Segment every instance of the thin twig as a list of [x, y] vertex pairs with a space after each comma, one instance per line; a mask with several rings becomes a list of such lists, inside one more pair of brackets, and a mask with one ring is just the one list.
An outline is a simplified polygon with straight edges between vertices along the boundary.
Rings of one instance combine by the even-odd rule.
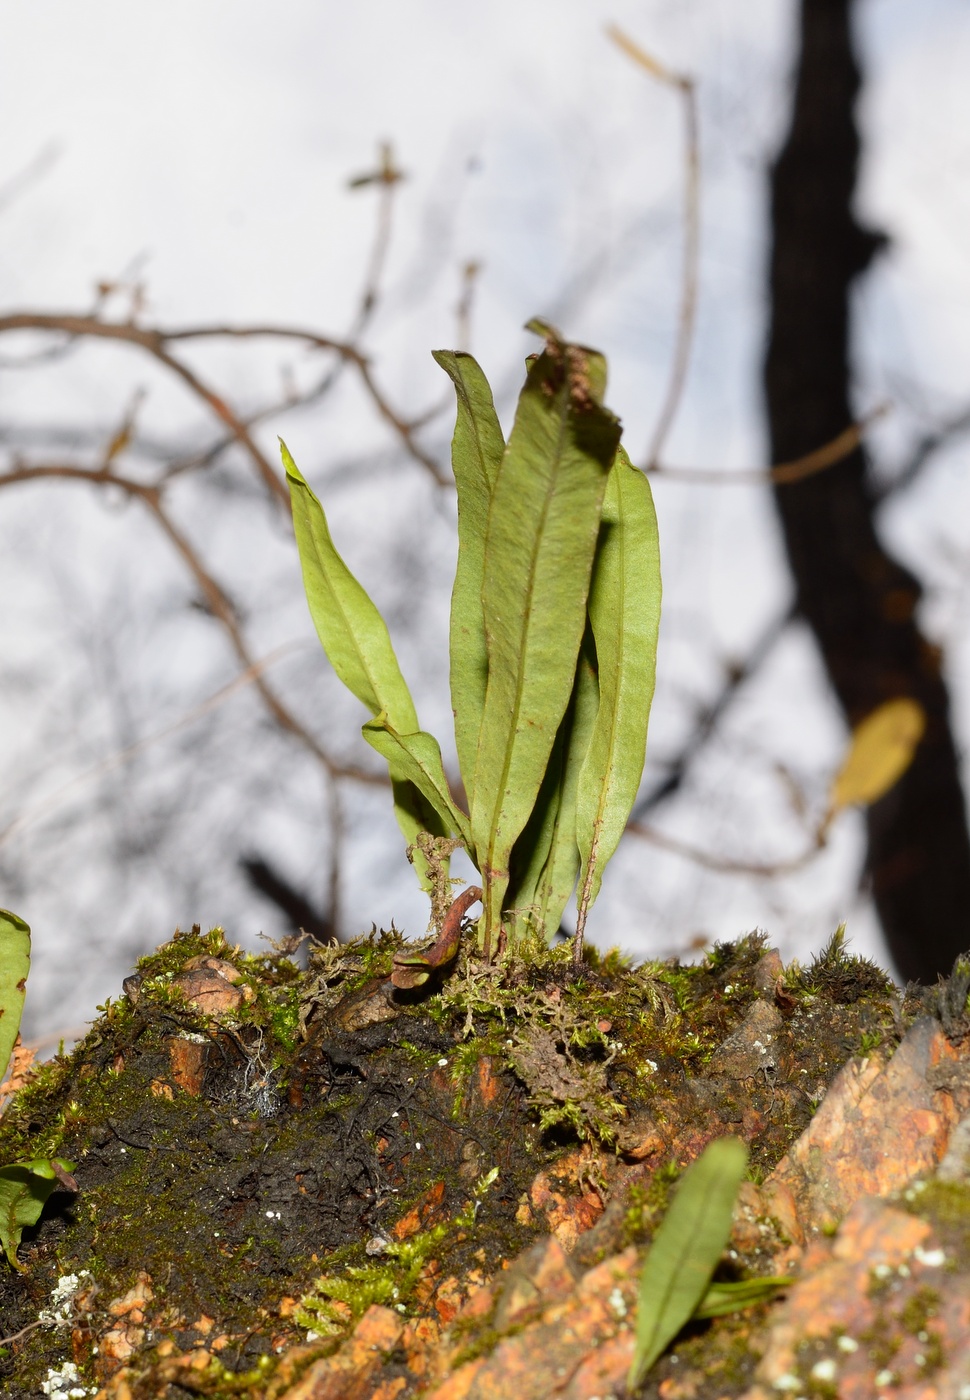
[[[278, 421], [283, 415], [297, 411], [318, 403], [337, 383], [338, 371], [345, 367], [346, 362], [341, 359], [336, 368], [319, 377], [309, 388], [298, 394], [287, 393], [285, 397], [270, 402], [240, 419], [250, 431], [269, 420]], [[182, 457], [172, 456], [157, 484], [166, 483], [194, 471], [204, 470], [212, 466], [236, 441], [232, 434], [221, 437], [207, 447]]]
[[344, 820], [339, 784], [328, 775], [329, 781], [328, 786], [330, 841], [327, 906], [326, 913], [334, 942], [340, 943], [341, 911], [341, 878], [343, 859]]
[[614, 24], [607, 28], [608, 36], [640, 67], [656, 80], [675, 90], [681, 97], [684, 113], [684, 161], [685, 179], [683, 217], [684, 236], [680, 302], [676, 342], [668, 385], [647, 452], [646, 471], [655, 469], [678, 410], [687, 378], [695, 325], [698, 294], [700, 238], [700, 143], [695, 81], [690, 76], [673, 72], [644, 50]]
[[268, 489], [282, 504], [289, 505], [287, 488], [251, 435], [243, 422], [223, 399], [201, 379], [200, 375], [170, 352], [168, 346], [171, 341], [188, 338], [182, 334], [141, 327], [130, 322], [105, 321], [96, 316], [85, 316], [23, 312], [0, 317], [0, 333], [27, 330], [59, 332], [73, 338], [92, 337], [126, 342], [141, 348], [178, 377], [225, 424], [239, 444], [246, 449]]
[[276, 339], [296, 341], [339, 355], [354, 365], [380, 417], [389, 425], [413, 460], [426, 469], [439, 486], [450, 485], [450, 477], [443, 474], [436, 461], [416, 441], [414, 425], [397, 413], [377, 384], [365, 354], [351, 344], [304, 329], [269, 325], [244, 326], [218, 325], [188, 327], [172, 330], [145, 327], [128, 322], [105, 321], [96, 316], [53, 313], [17, 312], [0, 317], [0, 333], [30, 330], [62, 334], [72, 339], [88, 337], [120, 341], [138, 346], [177, 376], [198, 397], [229, 430], [231, 437], [246, 449], [270, 493], [288, 508], [288, 489], [254, 439], [245, 421], [193, 370], [170, 351], [170, 344], [202, 339]]
[[460, 295], [456, 308], [456, 349], [460, 351], [468, 351], [471, 344], [471, 321], [481, 264], [473, 259], [463, 265]]
[[17, 1332], [1, 1339], [0, 1340], [0, 1347], [5, 1346], [17, 1341], [37, 1328], [43, 1325], [40, 1319], [28, 1324]]
[[724, 683], [718, 695], [701, 710], [690, 734], [677, 755], [666, 764], [666, 774], [635, 804], [630, 819], [639, 822], [650, 812], [681, 789], [690, 767], [713, 734], [719, 721], [742, 686], [760, 670], [797, 614], [793, 603], [769, 622], [744, 659], [727, 667]]
[[874, 496], [878, 503], [904, 490], [915, 481], [933, 455], [947, 446], [955, 438], [970, 431], [970, 409], [965, 409], [934, 430], [926, 433], [917, 441], [908, 458], [889, 480], [876, 486]]
[[[379, 414], [398, 436], [410, 455], [430, 472], [440, 485], [450, 484], [450, 480], [442, 474], [436, 462], [414, 442], [415, 423], [421, 421], [420, 415], [416, 420], [406, 420], [394, 410], [375, 381], [368, 357], [355, 346], [302, 328], [267, 325], [240, 327], [218, 325], [199, 327], [192, 327], [164, 333], [165, 340], [178, 340], [213, 338], [245, 339], [260, 338], [296, 340], [322, 350], [337, 353], [354, 365]], [[0, 318], [0, 333], [4, 328], [4, 318]]]
[[43, 146], [24, 166], [0, 186], [0, 213], [4, 212], [34, 184], [44, 177], [60, 158], [63, 148], [60, 142], [52, 141]]
[[724, 874], [746, 875], [761, 878], [774, 878], [797, 872], [809, 864], [825, 848], [827, 829], [820, 830], [810, 846], [797, 856], [775, 862], [757, 862], [720, 856], [703, 850], [640, 822], [629, 821], [625, 830], [657, 846], [705, 868]]
[[379, 165], [376, 171], [353, 178], [347, 183], [352, 190], [374, 185], [378, 186], [379, 194], [374, 238], [358, 312], [349, 336], [350, 343], [358, 344], [378, 305], [380, 289], [391, 241], [394, 205], [397, 189], [406, 177], [396, 165], [391, 144], [386, 142], [379, 146]]
[[4, 843], [26, 826], [58, 809], [75, 789], [88, 783], [123, 765], [144, 751], [204, 717], [222, 704], [238, 691], [251, 683], [275, 662], [304, 644], [295, 640], [281, 646], [238, 674], [233, 679], [171, 723], [158, 730], [111, 754], [97, 764], [71, 779], [34, 806], [21, 813], [0, 831], [0, 844]]
[[254, 671], [253, 682], [270, 713], [280, 726], [299, 740], [334, 778], [352, 778], [358, 781], [383, 785], [384, 781], [353, 766], [336, 764], [312, 734], [292, 713], [261, 674], [258, 663], [251, 655], [231, 599], [207, 569], [188, 539], [172, 520], [163, 504], [161, 491], [156, 487], [144, 484], [103, 469], [89, 469], [64, 463], [16, 467], [0, 475], [0, 488], [33, 480], [54, 479], [85, 481], [100, 486], [121, 489], [147, 507], [195, 579], [211, 612], [221, 623], [243, 668]]
[[656, 465], [644, 469], [651, 475], [693, 484], [714, 485], [792, 485], [830, 468], [843, 460], [857, 449], [871, 426], [891, 410], [891, 405], [885, 403], [879, 405], [859, 420], [844, 429], [827, 443], [798, 458], [764, 469], [742, 470], [723, 470], [704, 468], [687, 468]]

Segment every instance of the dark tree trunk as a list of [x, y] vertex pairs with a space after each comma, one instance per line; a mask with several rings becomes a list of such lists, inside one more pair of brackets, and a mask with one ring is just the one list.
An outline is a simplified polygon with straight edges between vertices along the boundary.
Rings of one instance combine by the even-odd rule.
[[[924, 982], [949, 969], [955, 957], [970, 948], [970, 842], [940, 652], [920, 634], [915, 615], [921, 585], [879, 542], [863, 452], [858, 450], [831, 470], [774, 491], [802, 615], [815, 634], [832, 684], [850, 726], [885, 700], [903, 695], [915, 697], [927, 711], [927, 730], [911, 768], [897, 786], [868, 812], [868, 870], [877, 909], [895, 965], [904, 977]], [[854, 221], [853, 198], [860, 143], [853, 114], [860, 81], [851, 41], [851, 0], [802, 0], [800, 43], [791, 126], [771, 179], [770, 329], [764, 376], [773, 461], [792, 460], [836, 436], [852, 418], [849, 396], [849, 305], [852, 285], [883, 241]]]

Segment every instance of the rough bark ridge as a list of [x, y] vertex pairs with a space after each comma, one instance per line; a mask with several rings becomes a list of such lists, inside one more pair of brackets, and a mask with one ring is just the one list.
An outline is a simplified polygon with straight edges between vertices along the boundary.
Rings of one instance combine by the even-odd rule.
[[[801, 612], [816, 636], [832, 685], [851, 726], [888, 698], [913, 695], [927, 711], [927, 731], [911, 769], [892, 792], [868, 811], [868, 869], [878, 912], [894, 962], [902, 976], [926, 982], [945, 971], [970, 945], [970, 843], [940, 651], [921, 635], [914, 614], [922, 590], [917, 579], [886, 552], [877, 535], [864, 454], [859, 450], [833, 468], [795, 485], [774, 488]], [[860, 144], [853, 111], [861, 80], [851, 42], [851, 0], [802, 0], [799, 52], [791, 127], [771, 176], [772, 247], [770, 269], [770, 329], [764, 377], [773, 461], [791, 460], [835, 436], [853, 416], [849, 401], [849, 301], [853, 280], [865, 270], [883, 239], [858, 225], [851, 211]]]

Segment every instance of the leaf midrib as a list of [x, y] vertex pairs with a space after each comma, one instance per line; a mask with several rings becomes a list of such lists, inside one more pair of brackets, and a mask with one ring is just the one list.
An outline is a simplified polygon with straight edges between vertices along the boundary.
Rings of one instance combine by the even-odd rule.
[[508, 744], [505, 749], [501, 779], [498, 787], [489, 825], [490, 836], [487, 851], [487, 862], [490, 875], [495, 873], [493, 861], [497, 838], [496, 822], [502, 808], [517, 733], [525, 682], [523, 659], [526, 652], [531, 618], [537, 566], [545, 524], [548, 517], [564, 454], [564, 443], [570, 408], [568, 392], [560, 419], [554, 469], [549, 474], [539, 529], [535, 533], [529, 573], [529, 587], [526, 594], [529, 604], [526, 622], [522, 632], [523, 643], [520, 650], [514, 703]]

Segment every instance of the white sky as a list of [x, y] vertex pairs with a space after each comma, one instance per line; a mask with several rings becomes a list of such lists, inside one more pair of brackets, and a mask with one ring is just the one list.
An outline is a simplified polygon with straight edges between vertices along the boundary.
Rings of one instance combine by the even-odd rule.
[[[435, 0], [349, 5], [316, 0], [170, 0], [154, 7], [123, 0], [7, 0], [0, 7], [0, 186], [47, 151], [51, 168], [0, 212], [0, 305], [12, 309], [83, 309], [96, 282], [134, 269], [148, 282], [148, 317], [162, 323], [272, 320], [341, 333], [351, 322], [374, 219], [372, 194], [347, 192], [347, 177], [373, 167], [378, 142], [389, 138], [409, 179], [400, 196], [387, 297], [371, 338], [379, 370], [397, 403], [413, 408], [442, 393], [429, 349], [453, 342], [460, 265], [472, 258], [483, 262], [472, 346], [492, 378], [505, 385], [530, 343], [519, 329], [528, 316], [560, 307], [563, 283], [581, 265], [602, 273], [585, 300], [565, 307], [564, 331], [605, 349], [612, 364], [610, 401], [624, 419], [632, 452], [642, 452], [665, 384], [676, 314], [682, 157], [680, 112], [670, 93], [650, 83], [603, 36], [612, 21], [700, 84], [704, 170], [700, 317], [690, 382], [666, 459], [691, 465], [754, 466], [764, 461], [757, 378], [763, 325], [765, 165], [784, 127], [793, 6], [765, 0], [740, 6], [719, 0], [494, 0], [476, 7]], [[860, 408], [888, 395], [902, 406], [877, 437], [890, 458], [911, 439], [922, 411], [945, 412], [962, 405], [970, 363], [970, 284], [965, 233], [970, 195], [970, 12], [957, 0], [867, 0], [860, 27], [869, 79], [862, 113], [867, 144], [861, 207], [893, 236], [893, 249], [859, 296]], [[667, 614], [662, 665], [702, 696], [717, 688], [710, 655], [742, 651], [788, 588], [767, 497], [758, 489], [661, 486], [656, 490], [664, 548]], [[952, 451], [886, 515], [893, 541], [931, 582], [926, 615], [947, 643], [962, 736], [970, 720], [970, 650], [951, 555], [961, 552], [967, 501], [963, 452]], [[779, 918], [786, 952], [816, 947], [847, 912], [860, 949], [879, 950], [871, 917], [850, 888], [861, 839], [850, 818], [836, 847], [800, 884], [704, 887], [696, 918], [721, 937]], [[741, 703], [731, 725], [756, 727], [794, 767], [816, 775], [836, 762], [844, 736], [809, 649], [797, 636], [777, 656], [771, 690]], [[0, 416], [102, 419], [119, 399], [105, 358], [65, 381], [56, 403], [19, 377], [0, 374]], [[321, 433], [311, 417], [286, 430], [299, 461], [321, 468], [355, 443], [385, 440], [371, 422], [344, 415]], [[737, 850], [757, 827], [758, 781], [739, 795], [736, 766], [711, 779], [712, 808]], [[598, 912], [598, 936], [611, 939], [636, 902], [643, 847], [617, 859]], [[268, 360], [225, 363], [227, 388], [256, 391]], [[691, 868], [669, 861], [652, 867], [655, 891], [697, 880]], [[161, 432], [186, 405], [159, 391], [145, 411]], [[364, 924], [394, 912], [371, 907], [365, 881], [350, 898]], [[42, 929], [37, 958], [54, 957], [58, 933]], [[348, 556], [368, 562], [363, 541], [347, 539]], [[390, 496], [381, 503], [390, 530], [397, 507]], [[693, 930], [668, 930], [665, 951]], [[347, 506], [348, 532], [361, 509]]]

